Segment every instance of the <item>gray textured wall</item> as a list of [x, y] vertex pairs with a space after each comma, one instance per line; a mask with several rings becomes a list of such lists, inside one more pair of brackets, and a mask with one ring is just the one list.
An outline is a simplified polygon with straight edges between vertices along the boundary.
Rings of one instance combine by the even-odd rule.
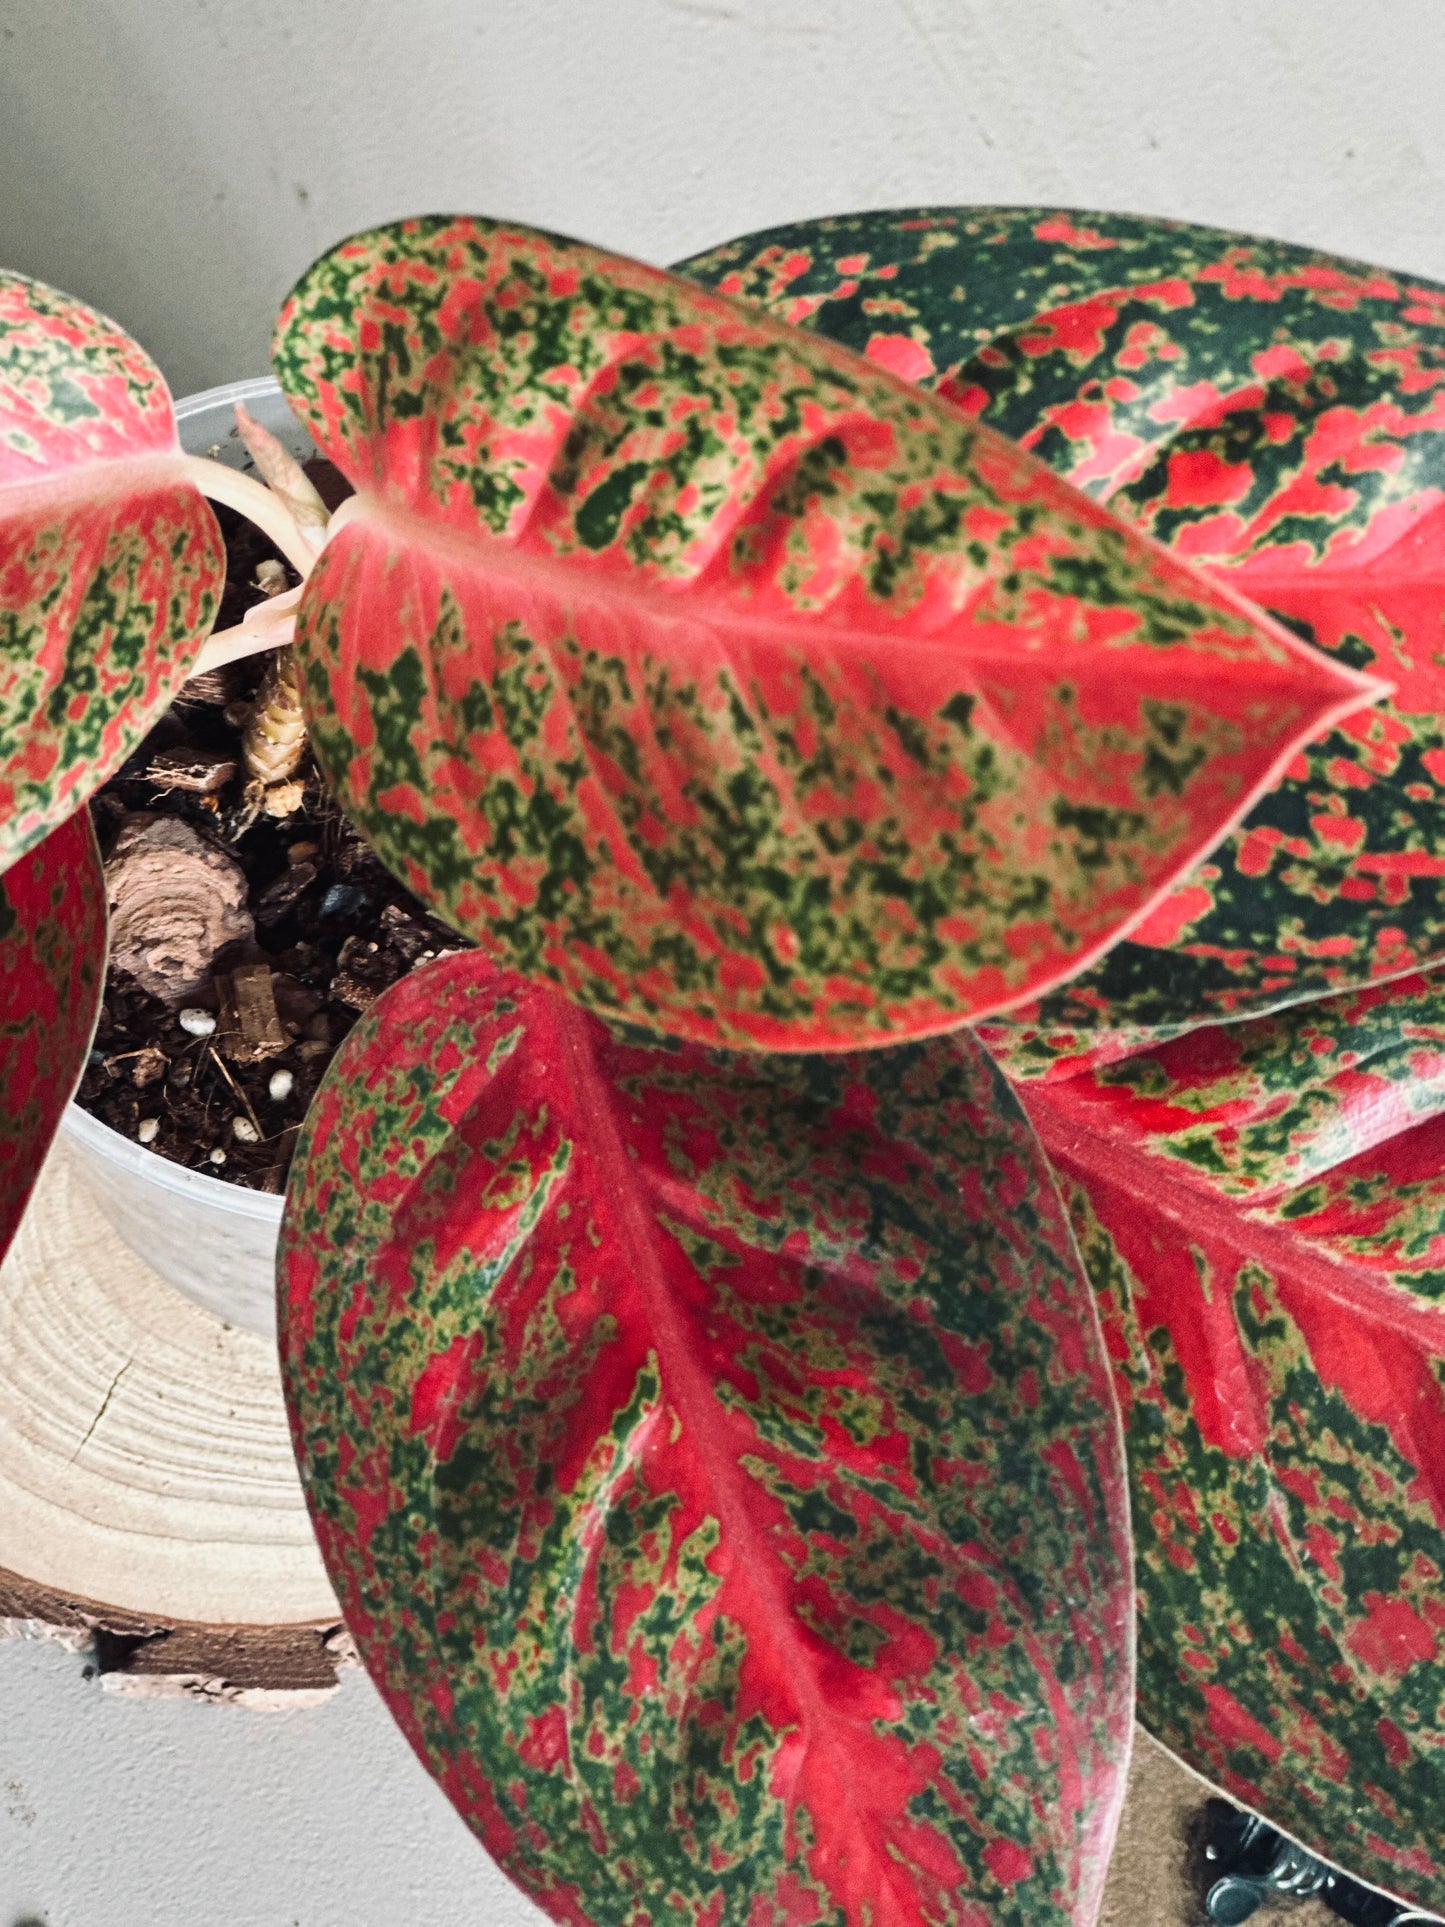
[[363, 1673], [348, 1673], [338, 1694], [320, 1707], [265, 1713], [177, 1700], [126, 1701], [102, 1692], [78, 1657], [51, 1645], [0, 1642], [0, 1927], [545, 1927], [544, 1918], [501, 1876], [420, 1766]]
[[778, 219], [917, 201], [1049, 201], [1169, 214], [1278, 235], [1445, 277], [1445, 8], [1432, 0], [844, 0], [0, 0], [0, 259], [99, 304], [146, 341], [181, 392], [265, 370], [270, 319], [294, 277], [321, 248], [357, 227], [410, 212], [473, 211], [511, 215], [661, 262]]
[[[151, 346], [180, 392], [264, 370], [270, 318], [296, 273], [330, 240], [375, 220], [436, 208], [510, 214], [663, 262], [752, 226], [852, 207], [935, 201], [1047, 201], [1154, 212], [1275, 234], [1445, 279], [1445, 7], [1433, 0], [773, 0], [0, 0], [0, 260], [97, 302]], [[283, 1715], [106, 1700], [68, 1654], [0, 1645], [0, 1927], [31, 1919], [56, 1927], [510, 1927], [536, 1919], [474, 1848], [357, 1676], [328, 1707]]]

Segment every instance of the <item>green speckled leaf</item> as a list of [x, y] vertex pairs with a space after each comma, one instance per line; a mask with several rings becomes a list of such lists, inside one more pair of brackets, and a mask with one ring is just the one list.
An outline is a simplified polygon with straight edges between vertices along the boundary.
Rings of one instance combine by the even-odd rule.
[[38, 283], [0, 272], [0, 871], [70, 815], [130, 754], [192, 669], [215, 615], [224, 578], [224, 555], [215, 519], [196, 487], [183, 476], [171, 402], [160, 373], [139, 347], [103, 316]]
[[1337, 658], [1394, 682], [1393, 700], [1317, 739], [1221, 849], [1103, 961], [1043, 1002], [1038, 1033], [1171, 1024], [1282, 1004], [1445, 957], [1445, 655], [1445, 290], [1424, 281], [1274, 242], [1139, 218], [1033, 210], [935, 209], [806, 223], [747, 238], [683, 265], [686, 271], [853, 347], [958, 401], [1172, 548], [1208, 566]]
[[[1218, 1192], [1258, 1203], [1277, 1198], [1445, 1110], [1445, 988], [1434, 973], [1371, 985], [1254, 1020], [1202, 1028], [1174, 1041], [1153, 1044], [1110, 1064], [1095, 1062], [1087, 1070], [1065, 1055], [1049, 1063], [1049, 1082], [1070, 1075], [1067, 1098], [1079, 1120], [1145, 1150], [1161, 1164], [1204, 1175]], [[1017, 1079], [1017, 1051], [1001, 1053], [1004, 1067]]]
[[1139, 1715], [1147, 1727], [1208, 1778], [1355, 1875], [1432, 1909], [1445, 1909], [1439, 1817], [1445, 1797], [1445, 1114], [1439, 1112], [1445, 989], [1434, 975], [1353, 993], [1252, 1022], [1207, 1029], [1111, 1066], [1025, 1087], [1028, 1109], [1070, 1191], [1075, 1228], [1105, 1316], [1129, 1450], [1140, 1627]]
[[99, 1009], [105, 968], [106, 904], [103, 874], [88, 814], [83, 809], [12, 864], [0, 881], [0, 1258], [9, 1246], [62, 1114], [80, 1078]]
[[556, 995], [469, 955], [422, 969], [386, 994], [344, 1044], [310, 1112], [288, 1194], [280, 1268], [283, 1367], [297, 1450], [323, 1554], [363, 1656], [411, 1742], [504, 1868], [559, 1921], [596, 1927], [1038, 1927], [1094, 1921], [1120, 1801], [1131, 1703], [1129, 1559], [1116, 1422], [1093, 1308], [1047, 1168], [1008, 1088], [967, 1034], [858, 1055], [726, 1054], [624, 1039]]
[[301, 599], [297, 631], [315, 747], [350, 811], [397, 873], [494, 956], [597, 1010], [706, 1043], [822, 1049], [933, 1033], [1032, 994], [1079, 968], [1148, 908], [1274, 778], [1300, 741], [1363, 703], [1366, 685], [1165, 556], [1009, 443], [862, 359], [649, 268], [517, 226], [440, 217], [374, 230], [334, 248], [300, 282], [277, 324], [276, 372], [319, 443], [357, 487]]

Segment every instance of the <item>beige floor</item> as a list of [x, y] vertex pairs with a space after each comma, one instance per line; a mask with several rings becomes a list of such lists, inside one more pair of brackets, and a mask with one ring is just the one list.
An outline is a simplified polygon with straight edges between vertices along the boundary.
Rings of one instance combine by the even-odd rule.
[[[1185, 1881], [1190, 1829], [1207, 1797], [1207, 1790], [1142, 1732], [1137, 1732], [1127, 1801], [1100, 1919], [1100, 1927], [1199, 1927], [1206, 1920], [1198, 1898]], [[1341, 1927], [1340, 1918], [1315, 1900], [1294, 1906], [1278, 1901], [1254, 1917], [1261, 1927]]]

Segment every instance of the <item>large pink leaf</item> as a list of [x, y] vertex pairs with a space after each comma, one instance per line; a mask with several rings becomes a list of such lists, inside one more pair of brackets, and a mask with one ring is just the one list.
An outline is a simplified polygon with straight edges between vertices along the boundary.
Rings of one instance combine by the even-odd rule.
[[391, 989], [342, 1047], [306, 1123], [288, 1198], [280, 1268], [283, 1368], [300, 1463], [325, 1559], [364, 1657], [408, 1737], [494, 1855], [558, 1921], [620, 1927], [648, 1920], [708, 1927], [1018, 1927], [1094, 1920], [1119, 1806], [1131, 1706], [1129, 1554], [1117, 1429], [1093, 1309], [1046, 1166], [1008, 1089], [967, 1034], [857, 1056], [733, 1055], [626, 1040], [559, 997], [470, 955], [425, 968]]
[[1252, 1022], [1203, 1030], [1120, 1062], [1026, 1087], [1027, 1106], [1070, 1193], [1075, 1227], [1105, 1315], [1129, 1447], [1140, 1620], [1138, 1703], [1143, 1723], [1206, 1776], [1353, 1873], [1437, 1911], [1445, 1906], [1438, 1819], [1445, 1797], [1445, 1057], [1445, 987], [1429, 975], [1361, 990]]
[[350, 810], [398, 873], [500, 961], [558, 985], [584, 1004], [701, 1041], [826, 1048], [934, 1032], [1058, 982], [1120, 934], [1237, 818], [1306, 736], [1361, 706], [1368, 687], [1119, 523], [993, 433], [859, 358], [646, 267], [529, 230], [462, 218], [399, 223], [341, 244], [303, 278], [277, 325], [276, 368], [293, 404], [357, 490], [306, 589], [297, 621], [316, 748]]
[[111, 322], [63, 294], [21, 277], [0, 272], [0, 702], [0, 871], [72, 813], [125, 759], [192, 669], [219, 605], [225, 561], [214, 516], [184, 472], [169, 395], [158, 370], [141, 349]]
[[10, 867], [0, 880], [0, 1258], [8, 1248], [62, 1114], [80, 1078], [100, 1005], [105, 966], [106, 910], [104, 878], [87, 811], [81, 810]]
[[1095, 968], [1047, 1001], [1030, 1046], [1076, 1047], [1063, 1033], [1189, 1023], [1282, 1004], [1445, 958], [1445, 670], [1439, 645], [1445, 598], [1445, 288], [1411, 276], [1267, 239], [1130, 216], [1041, 209], [933, 208], [810, 221], [739, 240], [685, 265], [686, 271], [872, 355], [956, 400], [1177, 552], [1203, 563], [1338, 658], [1391, 680], [1393, 699], [1314, 741], [1237, 832]]

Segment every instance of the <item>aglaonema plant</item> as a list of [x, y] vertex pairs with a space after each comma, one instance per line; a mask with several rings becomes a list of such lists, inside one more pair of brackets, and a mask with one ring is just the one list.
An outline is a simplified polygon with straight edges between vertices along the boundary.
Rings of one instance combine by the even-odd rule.
[[[1433, 1840], [1439, 1730], [1437, 1195], [1429, 1130], [1445, 1031], [1434, 1010], [1437, 700], [1440, 292], [1298, 251], [1115, 217], [948, 211], [811, 224], [722, 249], [675, 277], [520, 227], [463, 218], [401, 223], [342, 243], [304, 277], [280, 316], [275, 367], [296, 412], [358, 492], [332, 521], [294, 613], [312, 745], [348, 811], [403, 880], [478, 944], [389, 991], [342, 1047], [297, 1147], [279, 1266], [283, 1364], [299, 1462], [327, 1563], [366, 1661], [417, 1750], [506, 1869], [558, 1920], [611, 1926], [1093, 1921], [1123, 1793], [1139, 1607], [1138, 1715], [1185, 1759], [1324, 1853], [1425, 1904], [1445, 1898]], [[106, 771], [71, 757], [45, 778], [57, 822]], [[192, 663], [204, 630], [169, 606]]]

